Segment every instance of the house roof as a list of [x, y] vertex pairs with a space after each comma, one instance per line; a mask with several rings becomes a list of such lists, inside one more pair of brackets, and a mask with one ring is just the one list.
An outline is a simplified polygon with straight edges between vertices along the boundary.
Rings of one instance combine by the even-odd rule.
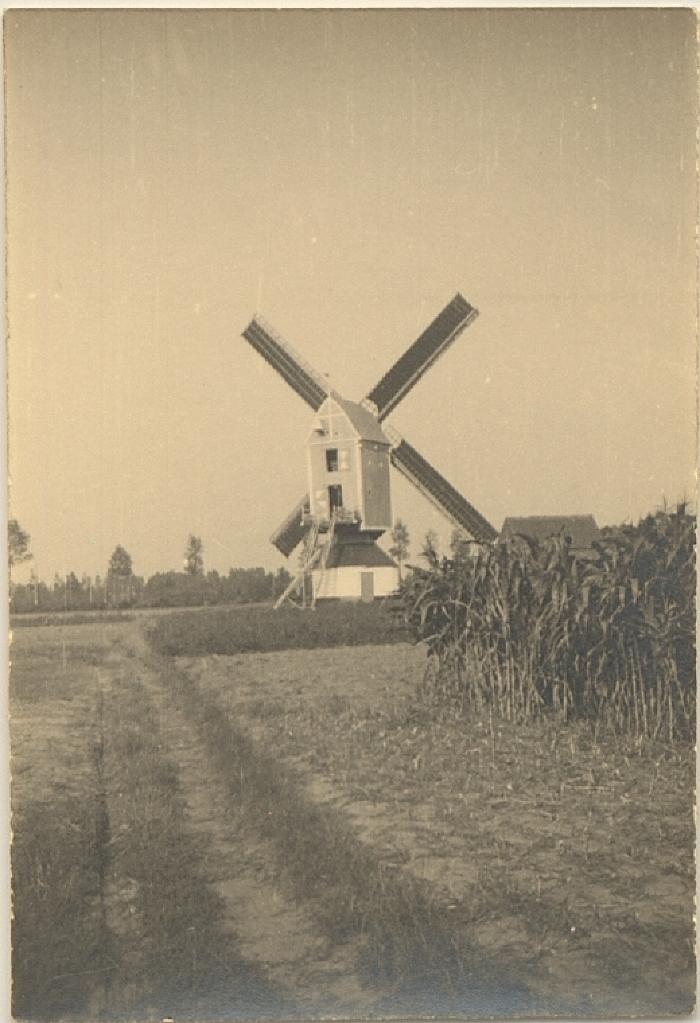
[[523, 535], [540, 542], [562, 533], [571, 538], [571, 547], [576, 548], [590, 548], [594, 542], [601, 536], [593, 515], [579, 515], [577, 516], [548, 516], [506, 517], [501, 532], [501, 537]]
[[329, 553], [326, 568], [357, 567], [396, 567], [396, 563], [375, 542], [360, 539], [348, 542], [335, 543]]
[[351, 424], [361, 439], [389, 446], [391, 442], [382, 430], [378, 420], [371, 412], [362, 405], [343, 398], [334, 391], [331, 396], [334, 400], [346, 414]]

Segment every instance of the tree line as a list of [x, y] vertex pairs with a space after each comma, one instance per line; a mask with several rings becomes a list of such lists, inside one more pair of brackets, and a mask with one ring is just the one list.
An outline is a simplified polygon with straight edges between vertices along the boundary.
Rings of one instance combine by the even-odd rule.
[[[183, 560], [183, 571], [158, 572], [147, 579], [134, 573], [132, 558], [123, 546], [119, 545], [113, 551], [104, 576], [77, 575], [73, 570], [64, 575], [56, 574], [51, 582], [42, 581], [33, 571], [27, 584], [10, 583], [10, 609], [13, 614], [39, 611], [96, 610], [141, 607], [179, 607], [231, 603], [252, 603], [268, 601], [277, 597], [291, 581], [290, 573], [282, 566], [277, 572], [267, 572], [262, 568], [231, 568], [227, 574], [212, 570], [204, 572], [204, 548], [201, 538], [192, 534], [188, 539]], [[14, 519], [8, 525], [8, 559], [10, 575], [14, 566], [33, 559], [29, 549], [30, 537]]]
[[[233, 568], [222, 574], [215, 570], [205, 571], [202, 538], [190, 533], [184, 552], [182, 571], [157, 572], [147, 579], [135, 573], [131, 556], [123, 546], [117, 545], [111, 556], [104, 576], [77, 575], [73, 570], [64, 575], [56, 574], [51, 582], [41, 580], [33, 571], [27, 584], [10, 583], [10, 609], [13, 614], [41, 611], [79, 611], [141, 607], [179, 607], [237, 603], [257, 603], [277, 599], [293, 578], [284, 566], [272, 573], [260, 568]], [[30, 549], [31, 537], [14, 518], [8, 524], [8, 559], [10, 578], [14, 566], [32, 560]], [[388, 551], [398, 564], [401, 576], [408, 555], [410, 540], [407, 526], [398, 518], [391, 533], [392, 545]]]

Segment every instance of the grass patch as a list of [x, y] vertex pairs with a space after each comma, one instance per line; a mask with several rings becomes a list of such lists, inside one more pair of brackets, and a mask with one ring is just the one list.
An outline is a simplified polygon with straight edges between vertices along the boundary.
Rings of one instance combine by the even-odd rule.
[[68, 799], [28, 803], [15, 815], [12, 860], [13, 924], [12, 928], [13, 1014], [17, 1018], [50, 1019], [94, 1013], [101, 1008], [114, 964], [110, 939], [105, 929], [100, 904], [101, 865], [105, 855], [104, 821], [97, 798], [78, 802]]
[[162, 617], [150, 627], [149, 638], [154, 649], [161, 654], [171, 656], [201, 656], [209, 654], [230, 654], [302, 648], [306, 649], [406, 642], [407, 634], [386, 605], [353, 603], [321, 604], [313, 611], [302, 611], [288, 606], [275, 610], [270, 606], [256, 606], [176, 613]]
[[14, 614], [10, 615], [10, 626], [12, 630], [21, 628], [112, 623], [131, 621], [135, 616], [129, 613], [113, 611], [95, 611], [93, 612], [65, 612]]
[[83, 651], [61, 643], [24, 641], [14, 649], [10, 680], [12, 763], [13, 844], [11, 854], [14, 921], [12, 925], [13, 1013], [18, 1018], [50, 1019], [80, 1015], [96, 1016], [104, 1006], [113, 963], [111, 937], [105, 921], [102, 900], [102, 885], [110, 836], [100, 779], [100, 730], [96, 704], [95, 646]]

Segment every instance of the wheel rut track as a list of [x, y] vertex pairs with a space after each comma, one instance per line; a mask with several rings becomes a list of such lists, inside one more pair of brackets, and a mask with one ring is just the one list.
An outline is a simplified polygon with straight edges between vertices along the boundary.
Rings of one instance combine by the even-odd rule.
[[260, 962], [246, 957], [230, 909], [210, 877], [205, 852], [209, 834], [199, 832], [189, 809], [180, 772], [172, 752], [172, 732], [160, 729], [161, 710], [152, 699], [141, 663], [114, 650], [107, 658], [100, 682], [104, 709], [103, 775], [110, 834], [107, 867], [102, 883], [106, 920], [115, 954], [108, 1001], [99, 1018], [145, 1020], [166, 1018], [206, 1020], [274, 1018], [298, 1016], [297, 1004], [274, 984]]
[[158, 714], [160, 736], [165, 754], [177, 767], [180, 786], [185, 803], [188, 827], [200, 838], [202, 874], [223, 905], [226, 923], [234, 932], [242, 957], [261, 968], [279, 995], [284, 1016], [328, 1016], [349, 1018], [366, 1017], [378, 1001], [378, 993], [367, 989], [353, 965], [356, 951], [349, 942], [336, 947], [322, 934], [306, 908], [286, 892], [280, 881], [272, 847], [251, 823], [245, 806], [235, 801], [212, 756], [164, 673], [140, 658], [139, 677]]
[[[532, 1009], [532, 1001], [522, 978], [512, 975], [507, 963], [492, 961], [481, 950], [470, 945], [468, 930], [454, 931], [454, 916], [436, 901], [423, 881], [401, 872], [388, 874], [372, 849], [359, 842], [344, 817], [311, 801], [293, 773], [226, 716], [216, 699], [204, 694], [192, 680], [169, 660], [142, 650], [143, 660], [149, 664], [151, 683], [161, 690], [164, 710], [171, 715], [176, 710], [191, 742], [193, 727], [198, 735], [199, 754], [224, 790], [223, 808], [239, 807], [250, 822], [257, 849], [263, 849], [266, 879], [297, 911], [303, 912], [318, 948], [326, 950], [310, 969], [305, 955], [292, 971], [295, 977], [314, 977], [313, 995], [304, 983], [295, 985], [296, 997], [309, 1013], [365, 1019], [369, 1015], [504, 1015], [523, 1015]], [[335, 1005], [329, 978], [338, 983], [341, 996]], [[277, 963], [274, 976], [284, 978], [284, 967]]]

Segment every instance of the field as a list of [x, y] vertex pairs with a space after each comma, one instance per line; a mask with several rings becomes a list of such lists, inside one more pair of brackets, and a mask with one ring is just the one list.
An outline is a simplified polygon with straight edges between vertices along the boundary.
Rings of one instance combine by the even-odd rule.
[[[381, 645], [355, 621], [348, 646], [229, 652], [235, 635], [250, 634], [259, 617], [223, 621], [221, 610], [24, 629], [13, 638], [11, 688], [13, 773], [14, 1011], [19, 1018], [221, 1019], [333, 1015], [353, 1018], [385, 1013], [652, 1015], [687, 1012], [693, 1006], [693, 750], [687, 745], [616, 738], [588, 723], [568, 724], [547, 718], [516, 726], [488, 714], [473, 716], [439, 703], [424, 685], [425, 651], [402, 642]], [[308, 643], [324, 638], [317, 617]]]
[[233, 654], [274, 650], [307, 649], [406, 642], [409, 635], [389, 603], [376, 605], [329, 603], [307, 613], [288, 604], [276, 611], [269, 605], [257, 605], [209, 610], [194, 617], [191, 611], [161, 616], [149, 630], [150, 643], [159, 653], [170, 656], [218, 654]]
[[206, 658], [181, 662], [201, 699], [254, 739], [257, 749], [273, 750], [278, 775], [297, 779], [301, 799], [340, 817], [374, 857], [377, 872], [418, 885], [447, 924], [452, 939], [480, 964], [495, 960], [502, 974], [527, 987], [544, 1008], [586, 1012], [656, 1014], [688, 1006], [692, 984], [693, 821], [692, 816], [693, 755], [659, 747], [641, 753], [636, 745], [598, 736], [589, 728], [558, 728], [542, 723], [514, 728], [491, 719], [471, 720], [436, 714], [428, 699], [415, 694], [424, 669], [422, 651], [407, 646]]

